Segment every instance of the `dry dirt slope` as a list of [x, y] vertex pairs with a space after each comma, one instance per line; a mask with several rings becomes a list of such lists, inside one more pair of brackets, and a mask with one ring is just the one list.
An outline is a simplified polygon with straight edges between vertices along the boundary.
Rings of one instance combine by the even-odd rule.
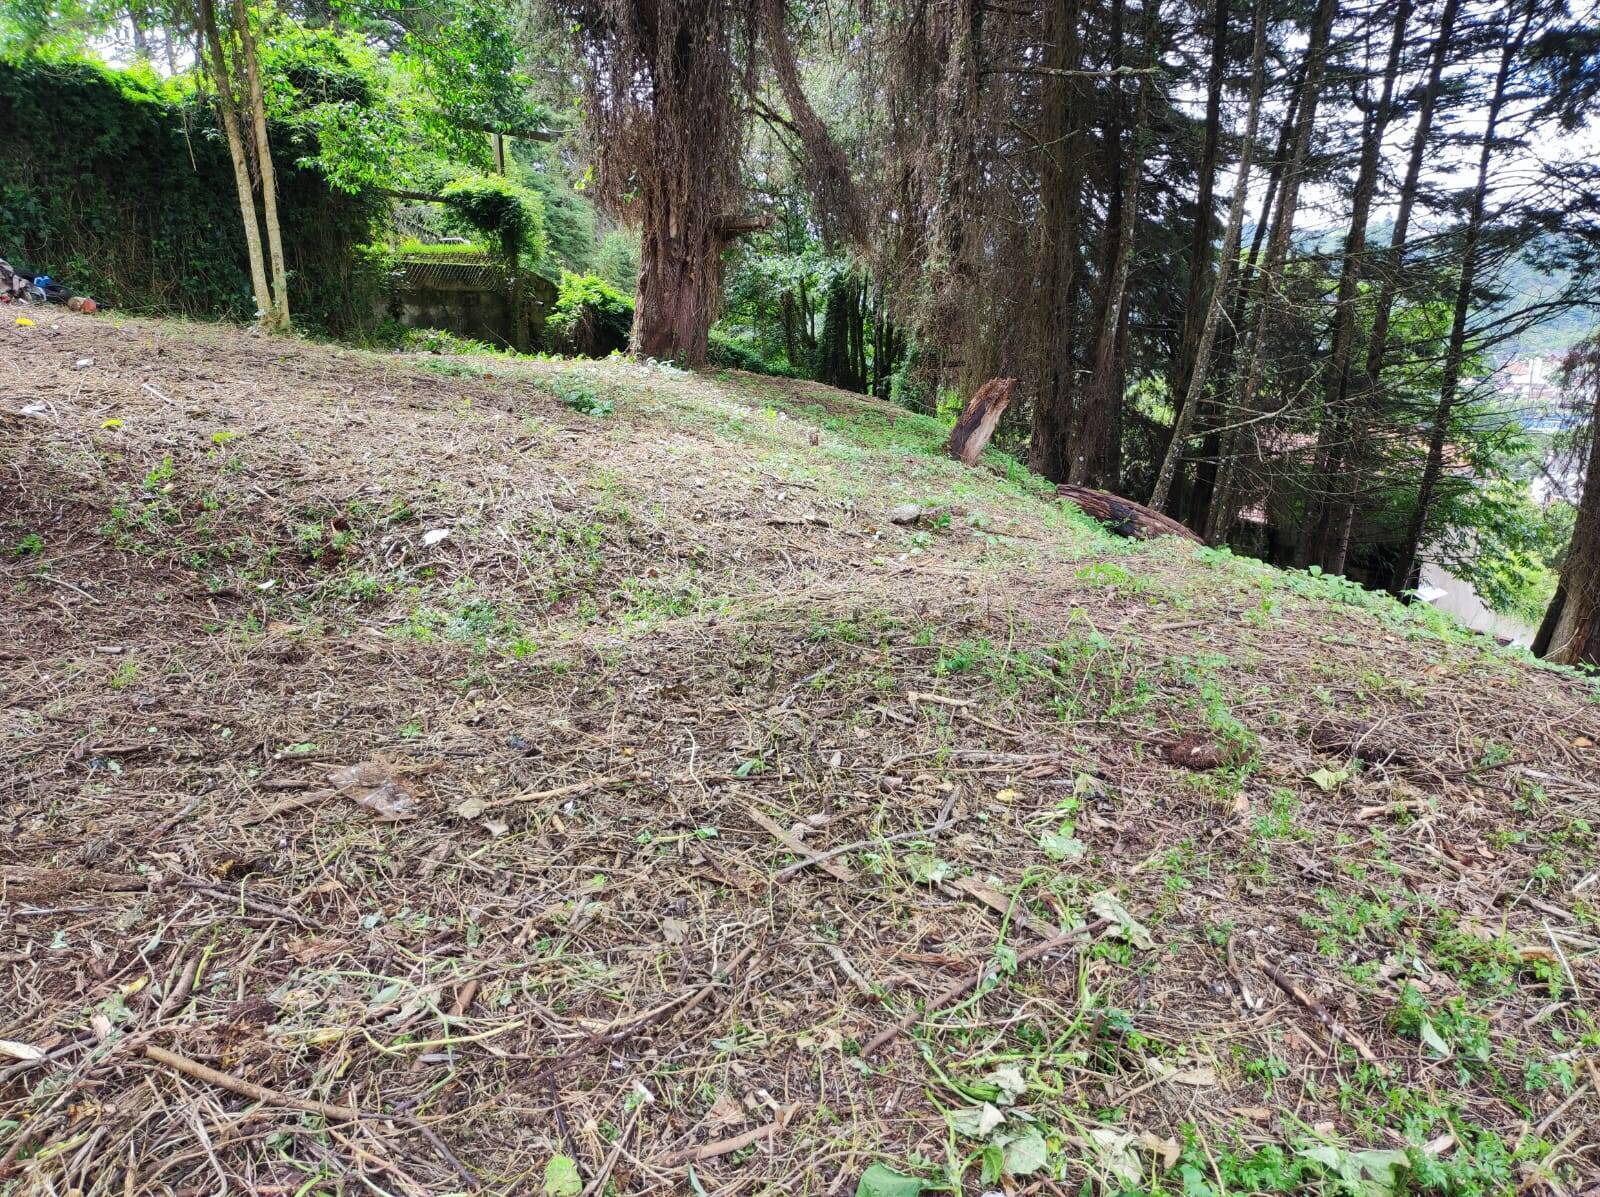
[[998, 458], [971, 472], [940, 458], [932, 422], [813, 385], [643, 366], [379, 357], [195, 326], [66, 317], [0, 333], [0, 1191], [8, 1193], [762, 1193], [1067, 1192], [1580, 1194], [1600, 1178], [1599, 705], [1594, 687], [1361, 592], [1173, 543], [1140, 548], [1104, 535]]

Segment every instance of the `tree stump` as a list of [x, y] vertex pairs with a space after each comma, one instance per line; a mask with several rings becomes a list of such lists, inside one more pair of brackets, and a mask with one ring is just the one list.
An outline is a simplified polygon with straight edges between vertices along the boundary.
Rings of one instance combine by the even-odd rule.
[[1001, 416], [1011, 400], [1016, 382], [1014, 378], [994, 378], [983, 384], [968, 402], [952, 430], [946, 448], [950, 456], [968, 466], [973, 466], [993, 434]]

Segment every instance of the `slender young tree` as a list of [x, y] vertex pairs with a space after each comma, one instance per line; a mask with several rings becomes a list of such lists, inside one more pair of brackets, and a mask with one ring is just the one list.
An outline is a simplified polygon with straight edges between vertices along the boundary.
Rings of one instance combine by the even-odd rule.
[[[1138, 86], [1135, 115], [1126, 151], [1117, 137], [1107, 137], [1107, 150], [1121, 175], [1122, 187], [1112, 189], [1115, 205], [1105, 235], [1101, 301], [1091, 373], [1077, 409], [1068, 481], [1074, 485], [1111, 490], [1119, 488], [1121, 460], [1120, 443], [1123, 364], [1119, 350], [1125, 329], [1127, 294], [1139, 217], [1150, 100], [1158, 68], [1159, 0], [1145, 0], [1143, 25], [1149, 57]], [[1117, 35], [1120, 42], [1122, 0], [1114, 0]]]
[[275, 306], [268, 278], [250, 163], [256, 147], [253, 120], [250, 126], [251, 143], [247, 145], [228, 50], [216, 13], [214, 0], [198, 0], [198, 30], [217, 92], [218, 105], [231, 158], [246, 247], [247, 259], [258, 316], [264, 325]]
[[1411, 0], [1399, 0], [1396, 6], [1390, 42], [1379, 95], [1365, 119], [1351, 214], [1340, 264], [1334, 319], [1334, 329], [1316, 460], [1296, 563], [1303, 567], [1326, 555], [1330, 525], [1322, 488], [1339, 473], [1346, 451], [1349, 426], [1347, 403], [1357, 332], [1356, 306], [1360, 296], [1360, 283], [1367, 253], [1367, 228], [1377, 187], [1382, 145], [1393, 112], [1396, 82], [1399, 75], [1412, 7]]
[[[1281, 304], [1280, 285], [1292, 238], [1300, 188], [1311, 145], [1337, 5], [1336, 0], [1318, 0], [1306, 53], [1306, 74], [1296, 118], [1293, 151], [1285, 167], [1277, 211], [1260, 274], [1256, 306], [1236, 411], [1244, 419], [1252, 419], [1265, 368], [1267, 342], [1278, 320]], [[1212, 544], [1225, 540], [1233, 522], [1233, 474], [1237, 467], [1238, 424], [1236, 420], [1224, 447], [1216, 491], [1211, 503], [1206, 538]]]
[[1420, 95], [1405, 177], [1400, 186], [1390, 240], [1379, 271], [1378, 294], [1373, 313], [1363, 374], [1356, 380], [1352, 400], [1351, 431], [1345, 469], [1329, 519], [1331, 529], [1325, 571], [1342, 575], [1347, 563], [1359, 489], [1369, 458], [1366, 448], [1370, 404], [1379, 387], [1388, 352], [1390, 326], [1403, 275], [1411, 219], [1418, 199], [1423, 166], [1430, 143], [1444, 71], [1452, 53], [1460, 0], [1444, 0], [1432, 44], [1427, 75]]
[[1198, 346], [1210, 308], [1206, 298], [1215, 284], [1216, 263], [1212, 253], [1212, 222], [1221, 147], [1222, 103], [1229, 50], [1228, 39], [1230, 12], [1229, 0], [1210, 0], [1211, 43], [1207, 82], [1207, 100], [1195, 211], [1188, 254], [1189, 281], [1184, 307], [1183, 329], [1171, 377], [1173, 394], [1179, 405], [1187, 400], [1189, 379], [1196, 365]]
[[233, 0], [232, 7], [235, 29], [244, 70], [262, 204], [262, 216], [267, 238], [267, 247], [271, 278], [271, 306], [261, 323], [268, 331], [287, 332], [291, 326], [286, 267], [277, 207], [277, 186], [268, 133], [266, 108], [260, 66], [246, 0]]
[[1173, 431], [1148, 505], [1158, 511], [1165, 509], [1177, 469], [1207, 385], [1212, 352], [1226, 302], [1231, 275], [1239, 254], [1254, 146], [1258, 132], [1263, 86], [1268, 0], [1256, 0], [1247, 114], [1223, 244], [1216, 274], [1200, 329], [1191, 372], [1177, 411]]
[[1389, 590], [1398, 595], [1411, 587], [1443, 469], [1447, 438], [1460, 396], [1462, 371], [1468, 353], [1468, 321], [1472, 309], [1492, 166], [1513, 67], [1535, 16], [1536, 0], [1525, 0], [1524, 4], [1506, 10], [1502, 21], [1499, 62], [1489, 96], [1475, 182], [1470, 196], [1460, 252], [1460, 262], [1450, 335], [1444, 360], [1438, 401], [1432, 414], [1427, 453], [1413, 511], [1389, 581]]

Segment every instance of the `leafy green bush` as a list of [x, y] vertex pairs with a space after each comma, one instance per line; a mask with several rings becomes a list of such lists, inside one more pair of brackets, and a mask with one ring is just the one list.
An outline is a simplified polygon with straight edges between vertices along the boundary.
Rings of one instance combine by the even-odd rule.
[[450, 223], [464, 232], [478, 235], [494, 255], [509, 265], [535, 265], [545, 250], [543, 204], [538, 194], [497, 175], [474, 175], [457, 179], [446, 185], [442, 191]]
[[769, 362], [761, 356], [755, 347], [716, 329], [711, 329], [708, 339], [708, 362], [713, 366], [775, 376], [796, 377], [798, 373], [781, 362]]
[[632, 300], [594, 274], [579, 275], [564, 271], [558, 285], [557, 299], [546, 322], [546, 330], [554, 350], [583, 356], [598, 357], [626, 349], [630, 340], [634, 311]]
[[611, 415], [614, 409], [613, 402], [579, 380], [557, 376], [544, 385], [567, 407], [579, 413], [601, 418]]

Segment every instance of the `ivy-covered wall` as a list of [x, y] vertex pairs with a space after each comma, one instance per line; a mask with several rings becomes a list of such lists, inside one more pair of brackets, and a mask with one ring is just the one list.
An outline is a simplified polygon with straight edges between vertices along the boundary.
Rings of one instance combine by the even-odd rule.
[[[209, 104], [144, 70], [115, 70], [84, 62], [0, 58], [0, 256], [26, 273], [47, 273], [72, 289], [128, 310], [246, 319], [254, 312], [235, 185], [226, 143]], [[354, 335], [372, 324], [382, 268], [361, 253], [385, 204], [381, 197], [334, 192], [316, 169], [298, 164], [316, 149], [305, 130], [275, 127], [272, 132], [284, 245], [291, 278], [291, 308], [298, 327], [334, 335]]]

